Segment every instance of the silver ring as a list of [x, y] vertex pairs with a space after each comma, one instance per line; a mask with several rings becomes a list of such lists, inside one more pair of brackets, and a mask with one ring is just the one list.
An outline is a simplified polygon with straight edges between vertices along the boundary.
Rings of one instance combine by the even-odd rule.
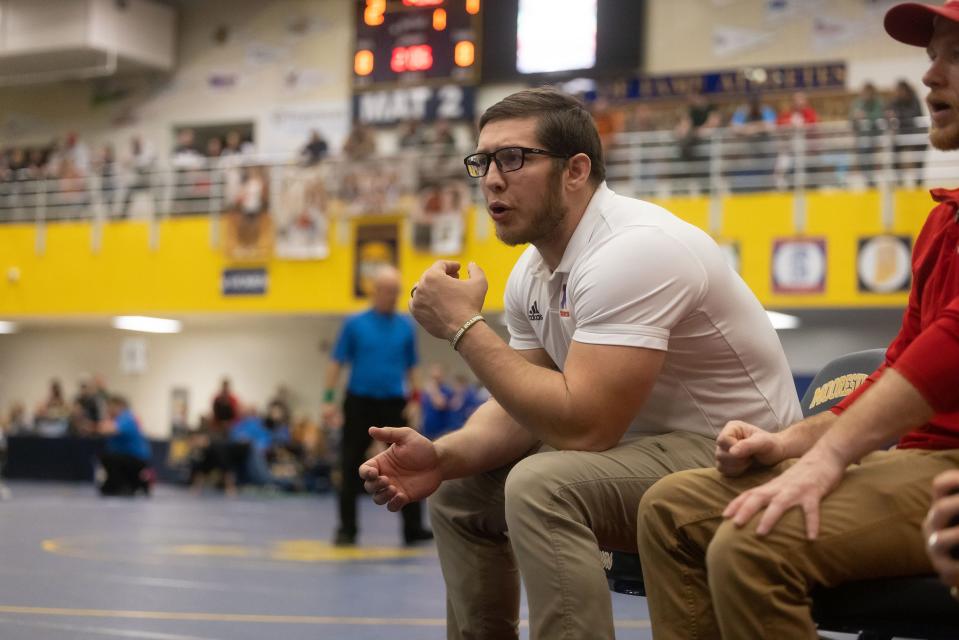
[[411, 290], [410, 292], [410, 296], [411, 298], [413, 297], [418, 286], [419, 285], [414, 285]]

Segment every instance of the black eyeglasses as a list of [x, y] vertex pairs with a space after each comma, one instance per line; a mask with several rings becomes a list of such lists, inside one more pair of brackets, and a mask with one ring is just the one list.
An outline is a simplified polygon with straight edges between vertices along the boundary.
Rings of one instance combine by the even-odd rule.
[[495, 163], [499, 171], [504, 173], [518, 170], [524, 166], [526, 154], [542, 155], [560, 158], [568, 158], [569, 156], [540, 149], [515, 146], [501, 148], [491, 153], [475, 153], [466, 157], [464, 161], [469, 177], [480, 178], [487, 174], [491, 160]]

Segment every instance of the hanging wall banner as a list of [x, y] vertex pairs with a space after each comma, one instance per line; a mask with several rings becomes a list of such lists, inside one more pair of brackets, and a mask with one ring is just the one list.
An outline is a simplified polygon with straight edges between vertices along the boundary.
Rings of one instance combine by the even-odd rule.
[[882, 235], [860, 238], [858, 243], [857, 268], [858, 291], [868, 293], [890, 293], [908, 291], [911, 283], [911, 238], [907, 236]]
[[269, 212], [270, 195], [269, 190], [269, 167], [257, 166], [232, 166], [224, 170], [224, 216], [225, 220], [224, 247], [226, 255], [232, 260], [243, 261], [253, 260], [257, 261], [266, 260], [271, 256], [273, 247], [273, 229], [272, 218]]
[[826, 268], [826, 240], [822, 238], [775, 239], [773, 246], [772, 265], [773, 293], [797, 294], [821, 293], [825, 290]]
[[273, 224], [275, 231], [275, 254], [279, 259], [312, 260], [327, 258], [329, 254], [329, 212], [330, 200], [326, 188], [327, 175], [324, 166], [291, 170], [284, 173], [279, 186], [280, 193], [273, 210]]
[[354, 297], [359, 298], [367, 298], [371, 295], [373, 280], [377, 271], [384, 266], [392, 266], [398, 268], [398, 224], [395, 222], [387, 224], [357, 224], [356, 229], [354, 259]]

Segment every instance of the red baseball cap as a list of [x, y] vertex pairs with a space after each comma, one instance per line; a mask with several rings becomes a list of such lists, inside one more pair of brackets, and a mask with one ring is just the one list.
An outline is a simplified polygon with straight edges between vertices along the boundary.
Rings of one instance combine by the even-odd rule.
[[926, 47], [929, 43], [933, 35], [935, 18], [939, 17], [959, 23], [959, 0], [948, 0], [941, 6], [934, 6], [916, 3], [907, 3], [894, 6], [885, 14], [884, 27], [888, 34], [898, 41], [911, 45]]

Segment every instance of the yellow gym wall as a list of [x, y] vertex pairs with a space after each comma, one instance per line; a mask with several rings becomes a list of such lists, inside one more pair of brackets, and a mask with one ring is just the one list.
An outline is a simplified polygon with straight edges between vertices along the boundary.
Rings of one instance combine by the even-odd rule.
[[[160, 221], [157, 249], [150, 250], [150, 224], [139, 221], [121, 221], [104, 224], [99, 252], [92, 249], [93, 225], [88, 222], [53, 223], [39, 229], [33, 225], [2, 225], [0, 233], [0, 317], [135, 313], [164, 314], [201, 313], [343, 313], [362, 309], [367, 302], [353, 298], [353, 242], [357, 221], [339, 221], [330, 227], [330, 258], [316, 261], [269, 260], [251, 265], [232, 262], [212, 240], [211, 217], [192, 217]], [[722, 221], [718, 239], [739, 243], [742, 276], [765, 306], [773, 308], [903, 306], [907, 294], [865, 294], [857, 291], [855, 267], [858, 237], [883, 233], [879, 193], [872, 191], [861, 193], [820, 193], [807, 195], [806, 236], [827, 238], [827, 271], [825, 292], [811, 295], [773, 295], [771, 277], [772, 239], [795, 236], [792, 194], [731, 195], [722, 201]], [[501, 311], [504, 284], [521, 247], [507, 248], [497, 240], [487, 217], [471, 214], [461, 262], [473, 260], [485, 269], [490, 282], [486, 310]], [[895, 192], [893, 224], [888, 232], [915, 237], [931, 207], [928, 191], [916, 190]], [[223, 268], [260, 265], [270, 274], [266, 295], [224, 297], [219, 290]], [[437, 257], [412, 251], [406, 222], [401, 222], [400, 265], [407, 289]], [[676, 198], [656, 201], [691, 223], [706, 229], [709, 218], [709, 201], [705, 198]]]

